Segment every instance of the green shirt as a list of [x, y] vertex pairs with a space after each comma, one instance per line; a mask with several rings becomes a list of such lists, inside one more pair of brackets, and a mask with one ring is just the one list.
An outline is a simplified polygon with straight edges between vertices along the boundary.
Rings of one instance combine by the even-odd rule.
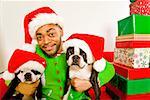
[[54, 99], [59, 100], [63, 97], [64, 93], [64, 91], [66, 79], [67, 68], [66, 55], [63, 53], [56, 57], [49, 57], [43, 53], [41, 49], [37, 46], [36, 51], [37, 55], [38, 54], [46, 60], [47, 64], [45, 71], [44, 70], [45, 83], [42, 88], [42, 97], [48, 99], [48, 100], [52, 100]]

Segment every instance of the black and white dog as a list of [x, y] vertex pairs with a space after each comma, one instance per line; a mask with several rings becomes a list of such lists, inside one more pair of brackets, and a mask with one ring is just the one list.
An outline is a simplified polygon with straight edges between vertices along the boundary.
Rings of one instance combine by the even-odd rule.
[[[43, 72], [43, 69], [41, 70], [42, 65], [35, 61], [29, 61], [27, 62], [22, 65], [21, 66], [20, 68], [16, 70], [14, 74], [15, 74], [15, 76], [9, 85], [9, 87], [7, 91], [3, 97], [2, 100], [11, 100], [9, 99], [18, 100], [36, 100], [41, 98], [42, 92], [41, 94], [42, 90], [41, 89], [42, 85], [41, 80], [41, 76]], [[26, 83], [31, 84], [37, 81], [38, 80], [40, 80], [40, 82], [35, 93], [34, 92], [33, 96], [27, 96], [22, 94], [18, 92], [16, 92], [15, 88], [17, 87], [20, 82], [22, 82]], [[6, 73], [7, 75], [7, 72]]]
[[[71, 79], [75, 77], [80, 78], [78, 79], [82, 79], [89, 80], [91, 83], [95, 93], [95, 96], [96, 100], [99, 100], [100, 99], [100, 95], [101, 93], [100, 88], [98, 82], [98, 73], [94, 68], [93, 66], [94, 62], [94, 58], [90, 49], [88, 45], [85, 41], [78, 39], [73, 39], [69, 40], [66, 40], [68, 41], [64, 42], [64, 47], [63, 45], [64, 50], [66, 53], [66, 57], [69, 68], [68, 71], [69, 69], [69, 78]], [[64, 100], [67, 99], [69, 91], [64, 97]], [[84, 93], [89, 96], [87, 91]]]

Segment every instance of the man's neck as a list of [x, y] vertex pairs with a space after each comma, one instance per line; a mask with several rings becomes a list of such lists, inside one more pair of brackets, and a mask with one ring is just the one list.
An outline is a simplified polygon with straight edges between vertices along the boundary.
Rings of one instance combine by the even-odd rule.
[[61, 42], [59, 50], [57, 52], [53, 57], [60, 56], [58, 55], [62, 54], [63, 50], [62, 43], [64, 42]]
[[57, 54], [61, 54], [63, 50], [62, 46], [63, 42], [61, 42], [59, 50], [58, 49]]

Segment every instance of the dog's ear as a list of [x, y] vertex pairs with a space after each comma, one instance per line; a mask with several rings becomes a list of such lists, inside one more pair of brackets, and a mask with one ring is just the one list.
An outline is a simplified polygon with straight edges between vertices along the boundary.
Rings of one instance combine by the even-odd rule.
[[37, 91], [35, 95], [38, 99], [39, 100], [42, 98], [42, 86], [41, 79], [40, 77], [40, 82], [37, 88]]
[[87, 55], [81, 48], [80, 50], [80, 54], [83, 58], [86, 63], [87, 63]]
[[74, 47], [68, 47], [66, 53], [66, 59], [68, 60], [71, 55], [74, 54]]

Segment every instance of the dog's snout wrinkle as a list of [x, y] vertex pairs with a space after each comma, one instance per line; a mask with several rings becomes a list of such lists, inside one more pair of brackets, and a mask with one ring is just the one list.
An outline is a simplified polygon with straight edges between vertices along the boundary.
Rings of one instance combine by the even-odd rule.
[[73, 61], [78, 62], [80, 58], [78, 55], [75, 55], [72, 57]]
[[27, 81], [31, 81], [32, 80], [31, 75], [31, 73], [27, 73], [23, 76], [25, 76], [25, 80]]

